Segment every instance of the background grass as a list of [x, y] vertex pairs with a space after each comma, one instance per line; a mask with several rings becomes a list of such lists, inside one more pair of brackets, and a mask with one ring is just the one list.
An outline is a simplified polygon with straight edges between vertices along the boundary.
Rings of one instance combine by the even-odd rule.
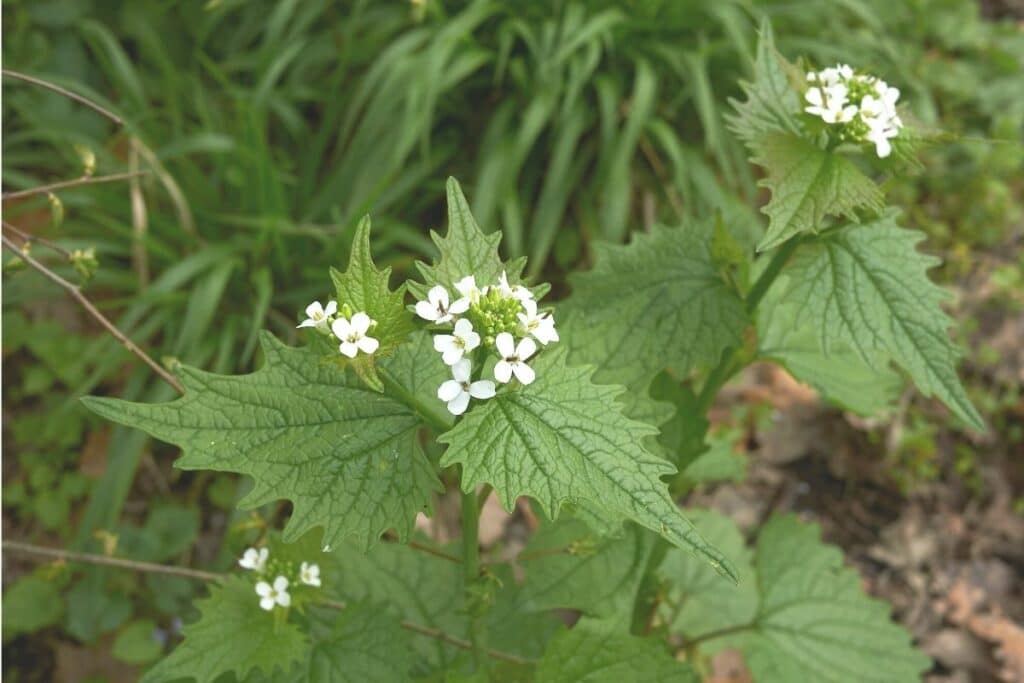
[[[138, 183], [95, 186], [60, 193], [65, 218], [57, 225], [45, 199], [5, 204], [5, 220], [71, 248], [95, 246], [102, 266], [85, 290], [122, 330], [157, 358], [232, 373], [253, 368], [259, 328], [293, 340], [295, 312], [326, 293], [328, 266], [343, 264], [357, 219], [373, 214], [375, 255], [402, 276], [432, 249], [426, 230], [442, 223], [444, 178], [458, 176], [484, 229], [504, 229], [506, 256], [530, 256], [530, 275], [551, 280], [564, 295], [564, 273], [587, 264], [594, 240], [622, 241], [650, 223], [718, 213], [757, 234], [761, 196], [742, 148], [723, 125], [723, 115], [748, 69], [760, 17], [770, 16], [783, 51], [820, 65], [842, 60], [879, 74], [900, 88], [915, 118], [955, 136], [926, 153], [921, 177], [892, 184], [890, 193], [948, 261], [939, 277], [952, 284], [980, 276], [995, 289], [984, 305], [968, 312], [980, 330], [998, 312], [1023, 307], [1020, 258], [1024, 115], [1024, 36], [1012, 18], [999, 19], [999, 7], [952, 0], [804, 2], [733, 0], [551, 2], [543, 0], [414, 3], [380, 0], [213, 0], [204, 4], [159, 1], [13, 0], [3, 4], [3, 66], [53, 81], [91, 97], [125, 118], [122, 128], [56, 95], [6, 79], [3, 94], [3, 179], [7, 190], [80, 175], [84, 150], [96, 156], [97, 174], [140, 168], [151, 173]], [[8, 266], [4, 281], [4, 531], [94, 550], [117, 535], [121, 552], [142, 559], [182, 559], [214, 566], [227, 564], [238, 542], [221, 543], [228, 529], [244, 536], [249, 517], [231, 512], [238, 485], [227, 475], [176, 473], [171, 481], [153, 459], [163, 452], [139, 433], [99, 423], [78, 407], [77, 396], [99, 392], [152, 402], [173, 394], [36, 274]], [[162, 623], [185, 610], [192, 588], [173, 579], [129, 579], [104, 572], [65, 572], [67, 604], [47, 623], [88, 645], [140, 615]], [[1019, 400], [1019, 388], [984, 370], [999, 363], [981, 346], [972, 358], [972, 391], [996, 427], [1020, 441], [1003, 412]], [[920, 453], [921, 426], [895, 452], [908, 486], [933, 473], [934, 459]], [[132, 507], [141, 495], [161, 504]], [[198, 505], [220, 512], [199, 518]]]

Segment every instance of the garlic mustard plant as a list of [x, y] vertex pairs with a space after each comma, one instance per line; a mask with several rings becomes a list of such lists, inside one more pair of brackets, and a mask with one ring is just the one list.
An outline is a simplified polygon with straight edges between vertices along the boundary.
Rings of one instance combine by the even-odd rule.
[[[500, 257], [501, 230], [481, 230], [457, 181], [447, 183], [447, 231], [432, 235], [438, 256], [398, 283], [372, 260], [369, 218], [358, 224], [346, 270], [330, 270], [337, 307], [308, 308], [300, 347], [263, 335], [261, 369], [242, 376], [220, 376], [182, 367], [183, 396], [159, 405], [89, 397], [91, 410], [182, 448], [178, 467], [244, 474], [252, 488], [241, 504], [287, 521], [242, 554], [239, 571], [212, 583], [180, 645], [146, 673], [145, 681], [207, 680], [492, 680], [579, 681], [617, 675], [632, 680], [698, 681], [697, 667], [724, 646], [740, 651], [755, 683], [871, 680], [917, 682], [930, 664], [815, 527], [789, 515], [771, 515], [752, 541], [729, 517], [678, 505], [697, 486], [742, 478], [746, 461], [727, 433], [709, 429], [708, 413], [724, 385], [752, 362], [775, 362], [835, 405], [874, 418], [892, 412], [911, 381], [923, 396], [940, 401], [964, 430], [986, 428], [956, 375], [960, 348], [949, 338], [942, 291], [927, 276], [936, 261], [918, 250], [921, 235], [902, 226], [899, 212], [886, 206], [882, 181], [910, 156], [917, 134], [895, 111], [900, 92], [843, 64], [803, 75], [777, 53], [769, 27], [763, 27], [753, 74], [728, 123], [764, 172], [766, 226], [719, 216], [637, 229], [628, 244], [594, 243], [592, 268], [569, 275], [556, 309], [543, 301], [549, 285], [524, 279], [525, 259]], [[508, 511], [528, 510], [537, 527], [511, 567], [506, 553], [480, 543], [480, 510], [493, 497]], [[458, 489], [462, 535], [450, 548], [420, 534], [447, 485]], [[554, 613], [565, 608], [582, 615], [570, 629]], [[852, 145], [870, 145], [873, 153], [848, 159]]]

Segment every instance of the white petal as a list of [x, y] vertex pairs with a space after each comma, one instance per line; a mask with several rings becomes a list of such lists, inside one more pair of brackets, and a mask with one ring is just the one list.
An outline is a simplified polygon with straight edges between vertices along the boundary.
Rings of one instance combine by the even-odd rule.
[[[441, 285], [436, 285], [428, 291], [428, 301], [436, 308], [447, 308], [449, 301], [449, 295], [447, 290]], [[440, 302], [441, 306], [437, 306]]]
[[442, 353], [442, 360], [447, 365], [453, 365], [463, 358], [464, 350], [462, 347], [453, 344], [453, 346]]
[[336, 301], [330, 300], [327, 305], [324, 311], [326, 316], [332, 316], [336, 313], [338, 309], [338, 305]]
[[488, 399], [493, 397], [496, 392], [495, 384], [489, 380], [479, 380], [470, 385], [469, 393], [473, 398], [480, 399]]
[[529, 338], [525, 338], [520, 341], [516, 350], [516, 354], [520, 360], [524, 361], [536, 353], [537, 347], [535, 342]]
[[269, 611], [273, 609], [275, 605], [275, 601], [273, 597], [268, 596], [261, 598], [260, 603], [260, 607], [265, 610]]
[[259, 596], [264, 597], [269, 596], [272, 591], [271, 585], [266, 582], [261, 581], [257, 583], [255, 587], [255, 591]]
[[369, 328], [371, 320], [365, 312], [356, 312], [351, 319], [351, 325], [354, 331], [360, 334], [365, 334]]
[[290, 594], [287, 592], [280, 592], [277, 597], [277, 603], [284, 607], [288, 607], [291, 602]]
[[427, 301], [418, 301], [415, 306], [415, 311], [419, 317], [429, 321], [436, 321], [439, 316], [438, 310], [434, 305]]
[[456, 314], [460, 314], [464, 313], [469, 309], [471, 302], [468, 297], [463, 297], [451, 303], [451, 304], [448, 308], [449, 313]]
[[358, 348], [359, 348], [357, 344], [349, 341], [343, 341], [339, 347], [340, 352], [344, 355], [350, 358], [354, 358], [358, 353]]
[[513, 371], [516, 377], [523, 385], [527, 385], [533, 382], [535, 378], [535, 372], [530, 366], [522, 362], [513, 364]]
[[373, 354], [379, 347], [379, 340], [372, 337], [362, 337], [357, 343], [360, 350], [367, 354]]
[[437, 335], [433, 337], [433, 345], [436, 352], [444, 353], [455, 346], [455, 337], [452, 335]]
[[437, 392], [437, 395], [440, 400], [447, 402], [452, 400], [462, 392], [462, 388], [461, 383], [455, 380], [447, 380], [440, 385]]
[[275, 580], [273, 586], [275, 590], [279, 592], [287, 590], [289, 585], [289, 581], [286, 577], [282, 576], [278, 576]]
[[466, 276], [454, 285], [456, 289], [463, 297], [468, 297], [471, 301], [479, 292], [476, 285], [474, 276]]
[[471, 375], [472, 365], [470, 360], [464, 358], [453, 364], [452, 369], [452, 375], [455, 380], [459, 382], [465, 382], [469, 380]]
[[546, 345], [551, 342], [556, 342], [560, 340], [552, 318], [548, 317], [541, 320], [539, 325], [532, 332], [533, 335], [541, 344]]
[[468, 352], [477, 348], [480, 344], [481, 339], [479, 334], [475, 332], [470, 332], [463, 336], [463, 345], [464, 351]]
[[876, 140], [876, 151], [879, 158], [886, 158], [891, 154], [892, 148], [887, 138], [883, 138]]
[[510, 381], [512, 374], [512, 364], [505, 360], [501, 360], [494, 366], [494, 375], [496, 380], [501, 383], [507, 383]]
[[810, 88], [805, 94], [805, 98], [809, 103], [818, 107], [823, 106], [823, 99], [821, 90], [818, 88]]
[[332, 324], [331, 328], [334, 335], [340, 339], [345, 339], [351, 334], [352, 330], [348, 320], [341, 318], [337, 318]]
[[306, 328], [315, 327], [319, 324], [317, 322], [311, 319], [306, 319], [299, 324], [296, 328]]
[[322, 585], [320, 579], [317, 575], [311, 578], [311, 580], [307, 583], [310, 585], [315, 587], [319, 587]]
[[459, 392], [461, 393], [447, 404], [447, 409], [454, 415], [462, 415], [466, 410], [470, 401], [470, 395], [466, 392]]
[[[531, 318], [536, 317], [537, 311], [537, 304], [534, 300], [530, 299], [520, 300], [527, 316]], [[519, 315], [520, 316], [524, 315], [521, 312]]]
[[504, 357], [509, 357], [515, 354], [515, 344], [512, 335], [506, 332], [499, 333], [495, 340], [495, 345], [500, 355]]
[[473, 327], [471, 322], [467, 319], [463, 318], [455, 322], [454, 329], [454, 334], [460, 337], [464, 337], [473, 332]]
[[319, 301], [315, 301], [307, 306], [305, 310], [306, 316], [312, 319], [324, 316], [324, 309]]

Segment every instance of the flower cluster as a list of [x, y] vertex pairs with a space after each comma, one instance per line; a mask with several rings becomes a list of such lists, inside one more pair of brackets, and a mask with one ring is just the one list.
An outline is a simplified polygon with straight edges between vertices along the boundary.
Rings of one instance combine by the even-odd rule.
[[463, 278], [454, 285], [460, 297], [453, 301], [449, 291], [439, 284], [430, 289], [426, 300], [416, 303], [415, 312], [423, 319], [435, 324], [452, 326], [450, 332], [434, 336], [434, 348], [441, 354], [443, 362], [452, 367], [452, 379], [440, 384], [437, 394], [453, 415], [461, 415], [467, 410], [471, 398], [483, 400], [493, 397], [496, 392], [495, 381], [481, 379], [473, 380], [472, 353], [480, 363], [487, 358], [480, 351], [493, 351], [497, 358], [493, 371], [494, 379], [501, 384], [509, 383], [514, 376], [523, 385], [534, 382], [535, 372], [527, 363], [538, 351], [538, 343], [544, 346], [559, 339], [551, 312], [539, 311], [533, 293], [523, 285], [510, 285], [504, 271], [497, 283], [479, 288], [473, 275]]
[[262, 578], [255, 585], [255, 591], [260, 599], [260, 608], [271, 612], [277, 605], [288, 609], [292, 600], [289, 588], [297, 580], [298, 584], [314, 587], [321, 587], [319, 565], [303, 561], [296, 572], [293, 562], [269, 560], [269, 550], [265, 547], [260, 549], [254, 548], [247, 548], [238, 564], [243, 568], [254, 572]]
[[805, 112], [821, 118], [841, 141], [867, 142], [874, 145], [877, 155], [881, 158], [888, 157], [892, 150], [890, 140], [898, 135], [903, 124], [895, 108], [900, 95], [900, 91], [877, 77], [855, 72], [849, 65], [839, 64], [834, 67], [807, 74], [807, 80], [811, 85], [805, 93], [806, 106]]
[[355, 358], [358, 353], [373, 354], [379, 348], [379, 340], [368, 335], [377, 324], [364, 312], [354, 312], [345, 304], [339, 314], [338, 302], [331, 300], [325, 307], [317, 300], [305, 308], [307, 318], [296, 327], [301, 328], [314, 328], [324, 334], [332, 334], [340, 342], [339, 351], [349, 358]]

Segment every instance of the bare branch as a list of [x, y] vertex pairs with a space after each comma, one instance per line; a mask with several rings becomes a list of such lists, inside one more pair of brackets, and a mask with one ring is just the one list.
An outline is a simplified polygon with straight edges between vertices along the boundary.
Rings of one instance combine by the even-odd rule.
[[[215, 581], [227, 575], [219, 573], [131, 560], [107, 556], [32, 545], [20, 542], [4, 540], [2, 546], [4, 550], [37, 557], [42, 557], [60, 561], [78, 562], [143, 572], [177, 576], [205, 581]], [[402, 628], [417, 634], [435, 639], [465, 650], [472, 650], [472, 644], [468, 641], [454, 636], [439, 629], [404, 620], [401, 623]], [[535, 662], [514, 654], [488, 648], [487, 654], [495, 659], [521, 665], [528, 665]], [[344, 602], [324, 599], [316, 604], [333, 609], [343, 610], [347, 607]]]
[[82, 96], [47, 81], [15, 71], [3, 69], [2, 74], [6, 76], [50, 90], [92, 109], [118, 125], [123, 125], [123, 121], [120, 117], [92, 101]]
[[24, 190], [6, 193], [1, 196], [4, 201], [12, 199], [23, 198], [79, 186], [114, 182], [131, 179], [149, 174], [149, 170], [114, 174], [103, 176], [85, 176], [75, 179], [35, 187]]
[[83, 306], [90, 315], [94, 318], [129, 351], [138, 357], [163, 379], [181, 394], [185, 393], [184, 388], [177, 379], [137, 346], [114, 326], [85, 296], [77, 286], [59, 276], [33, 257], [21, 250], [15, 242], [3, 234], [2, 239], [3, 246], [15, 253], [29, 265], [53, 282], [64, 289]]
[[69, 260], [72, 256], [70, 251], [47, 239], [23, 231], [16, 226], [6, 221], [2, 221], [2, 226], [20, 237], [26, 242], [30, 243], [35, 242], [40, 244], [55, 251]]
[[[425, 544], [410, 540], [404, 544], [407, 545], [412, 549], [440, 558], [453, 563], [462, 564], [461, 558]], [[394, 542], [400, 542], [396, 534], [390, 531], [385, 534], [384, 538], [389, 541]]]

